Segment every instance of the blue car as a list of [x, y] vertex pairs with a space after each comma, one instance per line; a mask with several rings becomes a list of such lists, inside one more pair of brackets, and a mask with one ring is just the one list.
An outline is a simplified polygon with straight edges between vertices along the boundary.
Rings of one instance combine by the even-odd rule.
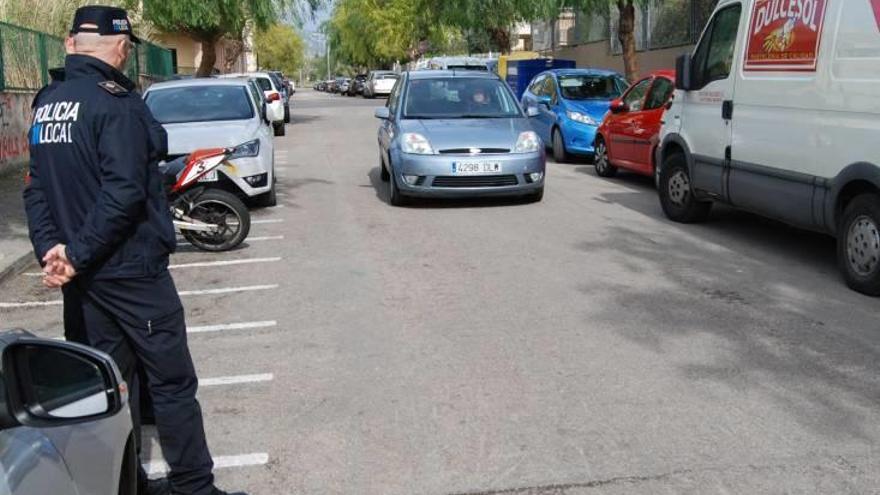
[[522, 106], [536, 116], [531, 118], [532, 128], [548, 147], [552, 147], [554, 159], [558, 162], [568, 161], [572, 155], [592, 156], [596, 131], [609, 107], [612, 100], [621, 96], [629, 85], [622, 75], [613, 71], [594, 69], [555, 69], [540, 73], [531, 82], [522, 97]]

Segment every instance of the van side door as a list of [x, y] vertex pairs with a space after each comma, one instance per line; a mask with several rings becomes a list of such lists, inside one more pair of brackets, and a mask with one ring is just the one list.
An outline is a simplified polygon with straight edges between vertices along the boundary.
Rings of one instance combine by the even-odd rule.
[[705, 31], [693, 57], [692, 77], [694, 89], [683, 93], [684, 101], [682, 108], [682, 133], [690, 148], [693, 160], [691, 175], [694, 189], [709, 197], [726, 200], [727, 196], [725, 183], [730, 157], [730, 148], [732, 136], [731, 113], [735, 89], [734, 64], [743, 8], [737, 3], [717, 10]]

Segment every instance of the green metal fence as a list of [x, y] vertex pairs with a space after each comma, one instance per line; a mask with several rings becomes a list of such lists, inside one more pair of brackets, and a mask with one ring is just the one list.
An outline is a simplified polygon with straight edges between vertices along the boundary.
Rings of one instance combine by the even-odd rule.
[[[44, 33], [6, 23], [0, 21], [0, 91], [37, 90], [49, 82], [48, 69], [63, 66], [65, 53], [63, 39]], [[173, 60], [171, 51], [145, 41], [132, 53], [125, 71], [128, 77], [143, 87], [155, 81], [164, 79], [174, 74]]]

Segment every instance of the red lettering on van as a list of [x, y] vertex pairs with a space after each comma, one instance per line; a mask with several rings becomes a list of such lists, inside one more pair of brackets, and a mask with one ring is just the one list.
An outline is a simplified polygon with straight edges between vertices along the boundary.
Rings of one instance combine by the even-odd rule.
[[876, 20], [878, 25], [878, 29], [880, 29], [880, 0], [870, 0], [872, 5]]
[[[744, 70], [801, 71], [815, 71], [827, 4], [827, 0], [756, 0], [753, 5]], [[877, 5], [880, 0], [870, 0]]]

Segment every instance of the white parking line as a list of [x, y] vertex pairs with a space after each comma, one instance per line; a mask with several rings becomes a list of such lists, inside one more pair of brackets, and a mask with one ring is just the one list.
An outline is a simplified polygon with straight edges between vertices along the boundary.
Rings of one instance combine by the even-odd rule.
[[[239, 467], [258, 466], [267, 464], [269, 461], [269, 456], [266, 452], [231, 456], [217, 456], [213, 457], [214, 469], [232, 468]], [[153, 460], [143, 465], [148, 475], [153, 476], [158, 475], [167, 474], [169, 470], [167, 463], [163, 460]]]
[[54, 300], [52, 301], [45, 301], [23, 302], [7, 303], [9, 302], [0, 302], [0, 309], [9, 309], [28, 308], [32, 308], [54, 306], [63, 305], [63, 300]]
[[[248, 237], [244, 242], [261, 242], [278, 240], [282, 240], [286, 237], [282, 235], [278, 235], [276, 236], [262, 236]], [[178, 246], [191, 246], [191, 243], [183, 241], [178, 241]], [[42, 276], [42, 273], [35, 273], [31, 274], [26, 275], [33, 276]]]
[[272, 381], [274, 379], [274, 375], [270, 373], [265, 374], [239, 375], [233, 376], [219, 377], [199, 379], [199, 387], [206, 387], [252, 383]]
[[269, 263], [281, 261], [282, 257], [272, 257], [268, 258], [257, 258], [234, 260], [226, 260], [207, 262], [198, 262], [182, 264], [170, 265], [170, 269], [209, 267], [227, 266], [247, 264], [264, 263]]
[[241, 292], [258, 291], [278, 289], [279, 285], [277, 284], [272, 284], [270, 285], [262, 285], [238, 287], [211, 289], [200, 290], [180, 291], [177, 293], [181, 296], [212, 295], [234, 293]]
[[231, 330], [259, 329], [268, 328], [277, 326], [277, 321], [258, 321], [256, 322], [248, 322], [229, 324], [210, 325], [202, 326], [190, 326], [186, 329], [188, 333], [198, 333], [217, 332]]
[[258, 219], [250, 221], [252, 225], [263, 224], [268, 224], [283, 223], [285, 219]]

